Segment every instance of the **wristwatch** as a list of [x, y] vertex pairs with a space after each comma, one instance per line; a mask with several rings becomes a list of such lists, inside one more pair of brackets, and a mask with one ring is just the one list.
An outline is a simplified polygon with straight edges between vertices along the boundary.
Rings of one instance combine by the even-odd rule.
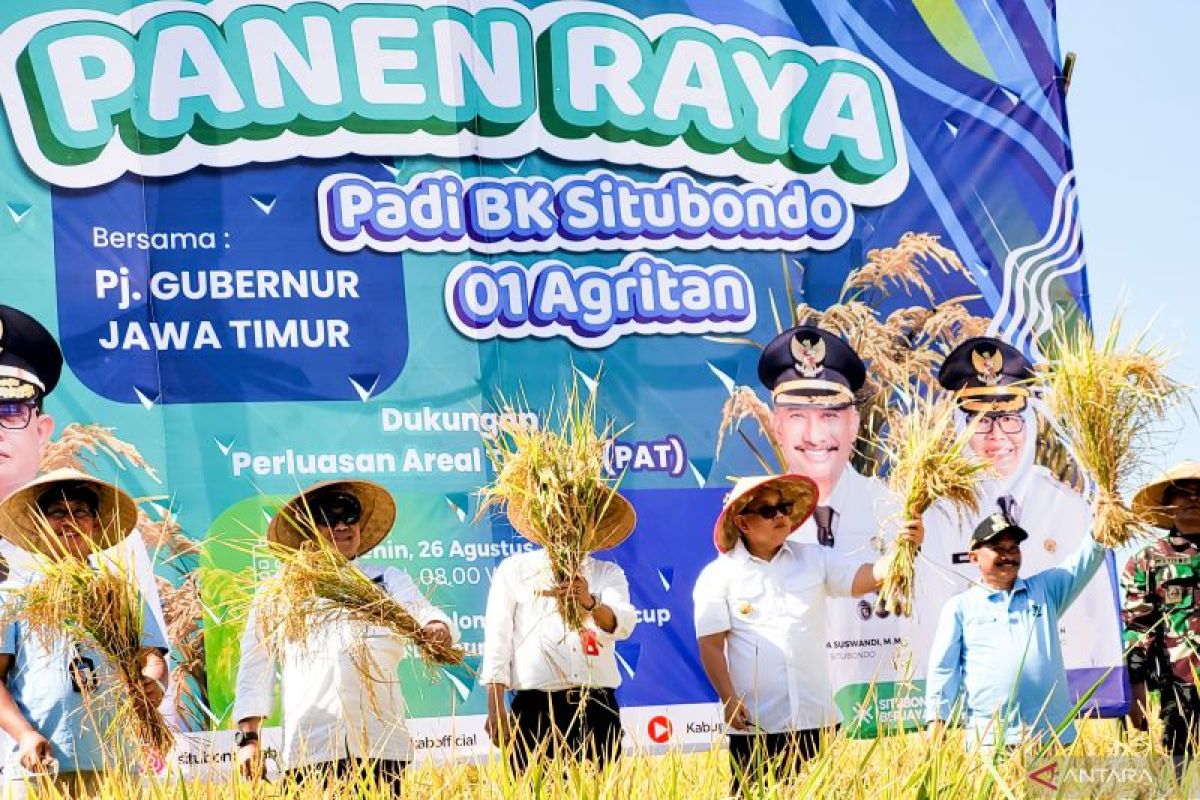
[[236, 747], [240, 748], [252, 743], [259, 742], [259, 733], [251, 731], [244, 731], [238, 730], [234, 736], [234, 742]]
[[593, 613], [599, 606], [601, 602], [599, 594], [594, 593], [590, 594], [593, 604], [591, 608], [587, 609], [588, 613]]

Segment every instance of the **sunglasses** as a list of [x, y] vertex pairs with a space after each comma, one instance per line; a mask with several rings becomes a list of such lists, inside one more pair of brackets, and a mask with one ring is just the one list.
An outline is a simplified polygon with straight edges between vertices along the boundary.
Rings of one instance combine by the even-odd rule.
[[788, 501], [782, 501], [775, 504], [765, 504], [752, 509], [748, 507], [741, 512], [743, 514], [753, 514], [768, 520], [775, 518], [779, 514], [786, 516], [790, 516], [795, 503]]
[[361, 513], [359, 509], [342, 505], [325, 508], [316, 507], [313, 511], [315, 520], [319, 525], [324, 525], [331, 528], [339, 524], [352, 525], [358, 523], [361, 517]]
[[1193, 486], [1173, 485], [1164, 492], [1164, 504], [1169, 504], [1183, 500], [1200, 498], [1200, 486]]

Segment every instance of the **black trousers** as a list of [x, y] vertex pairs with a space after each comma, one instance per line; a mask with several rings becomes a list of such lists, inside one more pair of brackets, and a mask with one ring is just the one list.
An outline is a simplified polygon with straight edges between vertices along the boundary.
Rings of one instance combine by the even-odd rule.
[[548, 692], [525, 690], [512, 693], [511, 711], [514, 719], [514, 742], [509, 754], [513, 769], [520, 772], [525, 770], [531, 759], [543, 756], [577, 760], [586, 758], [594, 761], [602, 768], [608, 761], [620, 757], [622, 732], [619, 710], [614, 690], [607, 688], [574, 688], [569, 690]]
[[1164, 726], [1163, 741], [1164, 747], [1171, 753], [1175, 766], [1177, 775], [1181, 775], [1187, 763], [1194, 754], [1197, 742], [1196, 738], [1200, 733], [1200, 697], [1195, 686], [1187, 684], [1172, 683], [1163, 687], [1160, 693], [1161, 707], [1160, 714]]
[[771, 770], [777, 778], [784, 778], [798, 773], [804, 762], [815, 757], [819, 750], [822, 735], [831, 735], [836, 728], [825, 729], [818, 728], [781, 733], [733, 734], [728, 735], [732, 774], [732, 795], [742, 795], [743, 787], [761, 781], [763, 776]]
[[403, 774], [409, 765], [407, 761], [384, 759], [368, 759], [347, 758], [329, 762], [320, 762], [288, 770], [285, 776], [286, 781], [295, 785], [326, 785], [334, 781], [373, 780], [374, 784], [380, 791], [387, 792], [394, 797], [399, 797], [401, 793]]

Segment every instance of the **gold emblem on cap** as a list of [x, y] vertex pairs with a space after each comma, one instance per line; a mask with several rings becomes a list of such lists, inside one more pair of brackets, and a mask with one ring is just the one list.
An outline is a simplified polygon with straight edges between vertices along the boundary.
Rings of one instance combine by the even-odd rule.
[[738, 613], [744, 616], [748, 616], [752, 613], [753, 607], [748, 601], [744, 601], [739, 604], [738, 609]]
[[1057, 542], [1052, 538], [1047, 537], [1043, 544], [1044, 549], [1049, 553], [1054, 554], [1057, 550]]
[[987, 355], [979, 350], [972, 351], [972, 362], [977, 374], [978, 379], [984, 386], [996, 386], [1000, 378], [1000, 373], [1003, 367], [1003, 356], [998, 349]]
[[808, 378], [813, 378], [820, 374], [823, 364], [823, 360], [826, 354], [825, 342], [819, 338], [812, 340], [801, 340], [794, 337], [791, 347], [791, 351], [797, 372], [802, 376]]
[[0, 400], [8, 401], [15, 400], [28, 400], [33, 399], [36, 395], [36, 388], [27, 382], [11, 377], [0, 378]]

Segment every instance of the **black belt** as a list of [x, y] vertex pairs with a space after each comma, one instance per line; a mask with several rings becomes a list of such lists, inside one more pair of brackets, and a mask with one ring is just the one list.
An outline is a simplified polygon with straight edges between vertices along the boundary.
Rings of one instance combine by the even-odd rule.
[[615, 698], [615, 689], [607, 687], [572, 687], [562, 690], [547, 691], [537, 690], [514, 690], [514, 697], [527, 696], [542, 696], [548, 699], [563, 698], [572, 705], [582, 705], [587, 699], [594, 698], [612, 702]]

